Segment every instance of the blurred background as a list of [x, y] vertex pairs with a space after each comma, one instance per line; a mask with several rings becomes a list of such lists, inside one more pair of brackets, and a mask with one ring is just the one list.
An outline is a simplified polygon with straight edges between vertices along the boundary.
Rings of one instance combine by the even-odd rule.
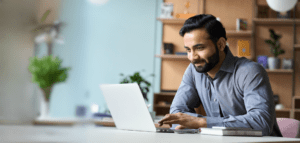
[[[62, 59], [62, 67], [69, 67], [71, 68], [65, 81], [54, 85], [51, 93], [49, 113], [51, 117], [74, 117], [77, 105], [92, 104], [96, 104], [99, 112], [104, 112], [108, 110], [106, 103], [99, 88], [99, 84], [106, 83], [115, 84], [120, 83], [121, 79], [120, 73], [128, 75], [138, 71], [148, 81], [152, 84], [148, 94], [149, 104], [153, 103], [153, 95], [154, 91], [158, 92], [160, 85], [160, 59], [153, 56], [159, 54], [161, 42], [162, 24], [156, 20], [160, 12], [160, 4], [163, 0], [149, 0], [127, 1], [107, 0], [103, 1], [87, 0], [0, 0], [0, 94], [0, 121], [8, 123], [30, 123], [39, 115], [40, 103], [40, 98], [43, 93], [36, 83], [31, 82], [31, 74], [28, 69], [30, 57], [37, 56], [41, 57], [47, 54], [47, 46], [46, 42], [35, 43], [35, 39], [39, 35], [31, 30], [41, 25], [41, 20], [47, 10], [51, 11], [43, 23], [45, 25], [54, 23], [58, 21], [64, 24], [60, 29], [59, 34], [61, 37], [60, 42], [53, 42], [52, 49], [52, 54]], [[147, 76], [154, 73], [156, 77]], [[152, 105], [149, 110], [153, 110]]]
[[[110, 113], [98, 84], [111, 84], [126, 83], [130, 77], [136, 81], [145, 81], [142, 91], [143, 95], [147, 95], [145, 101], [153, 118], [162, 117], [169, 112], [172, 101], [180, 84], [186, 68], [190, 63], [187, 59], [183, 41], [178, 32], [187, 18], [197, 14], [212, 14], [222, 23], [226, 30], [227, 44], [234, 56], [245, 57], [262, 65], [267, 71], [274, 95], [276, 113], [276, 117], [300, 119], [300, 65], [300, 46], [299, 29], [300, 7], [298, 0], [294, 0], [294, 3], [283, 3], [279, 0], [221, 0], [133, 0], [129, 1], [123, 0], [0, 0], [0, 123], [23, 124], [31, 123], [43, 115], [44, 119], [50, 117], [55, 119], [72, 118], [88, 113]], [[46, 57], [51, 54], [61, 60], [60, 67], [69, 69], [66, 79], [64, 73], [60, 77], [60, 82], [53, 84], [48, 102], [45, 95], [50, 88], [42, 88], [32, 80], [34, 74], [30, 72], [39, 69], [40, 73], [54, 69], [49, 62], [30, 68], [32, 57]], [[200, 114], [205, 115], [204, 107], [200, 106], [195, 111]], [[40, 81], [46, 76], [42, 76], [36, 80]], [[291, 6], [281, 11], [287, 5]], [[272, 49], [280, 47], [277, 51]], [[147, 83], [152, 83], [149, 87]]]

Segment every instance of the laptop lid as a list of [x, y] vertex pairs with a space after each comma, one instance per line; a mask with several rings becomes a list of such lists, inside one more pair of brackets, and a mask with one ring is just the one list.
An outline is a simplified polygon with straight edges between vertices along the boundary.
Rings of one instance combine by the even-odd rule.
[[100, 87], [108, 107], [110, 111], [115, 124], [118, 129], [130, 130], [143, 131], [150, 131], [155, 133], [156, 129], [143, 97], [139, 87], [138, 84], [134, 83], [129, 83], [127, 84], [101, 84]]

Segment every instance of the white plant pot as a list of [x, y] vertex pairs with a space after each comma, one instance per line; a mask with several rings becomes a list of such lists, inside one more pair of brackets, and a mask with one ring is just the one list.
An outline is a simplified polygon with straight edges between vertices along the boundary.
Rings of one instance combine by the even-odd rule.
[[270, 70], [280, 69], [280, 59], [278, 58], [272, 57], [268, 57], [268, 66]]
[[39, 110], [40, 108], [39, 113], [40, 113], [38, 117], [37, 116], [37, 120], [40, 120], [49, 119], [50, 115], [49, 117], [49, 102], [46, 101], [43, 95], [42, 97], [41, 95], [40, 100], [40, 104], [39, 108], [40, 106]]

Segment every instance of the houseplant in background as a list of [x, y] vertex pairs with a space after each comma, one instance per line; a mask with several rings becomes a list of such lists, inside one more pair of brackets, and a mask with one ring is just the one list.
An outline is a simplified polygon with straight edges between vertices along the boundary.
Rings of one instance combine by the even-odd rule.
[[284, 54], [285, 52], [284, 50], [280, 48], [280, 44], [279, 40], [281, 37], [281, 36], [276, 34], [273, 29], [269, 29], [271, 39], [267, 40], [265, 40], [266, 43], [270, 45], [271, 53], [275, 57], [268, 57], [268, 66], [270, 70], [279, 69], [280, 69], [280, 60], [281, 59], [277, 58], [280, 54]]
[[[129, 75], [123, 78], [120, 83], [122, 84], [125, 83], [137, 83], [139, 86], [141, 90], [143, 96], [146, 101], [148, 101], [147, 95], [149, 91], [149, 87], [151, 86], [151, 83], [146, 80], [140, 75], [140, 72], [136, 72], [132, 75]], [[125, 75], [121, 73], [120, 76], [124, 76]], [[154, 76], [154, 74], [152, 74], [149, 76]]]
[[48, 115], [49, 111], [49, 105], [50, 95], [54, 84], [58, 83], [63, 82], [67, 79], [68, 74], [67, 72], [71, 69], [69, 68], [62, 68], [61, 65], [62, 60], [57, 57], [54, 57], [51, 55], [47, 56], [42, 57], [44, 58], [32, 57], [30, 59], [30, 63], [28, 67], [28, 68], [32, 75], [32, 81], [33, 83], [37, 83], [40, 88], [43, 92], [44, 104], [42, 104], [42, 110], [40, 115], [37, 119], [44, 119], [50, 116]]
[[[35, 20], [36, 27], [31, 31], [35, 33], [34, 43], [35, 45], [34, 49], [34, 53], [35, 57], [30, 57], [30, 63], [28, 68], [32, 75], [32, 82], [37, 83], [42, 91], [43, 95], [40, 102], [40, 114], [38, 119], [44, 119], [49, 117], [49, 103], [51, 91], [54, 84], [65, 81], [67, 77], [67, 71], [71, 68], [61, 68], [61, 64], [62, 60], [57, 57], [53, 57], [52, 54], [53, 43], [57, 43], [62, 44], [64, 43], [64, 38], [59, 34], [61, 27], [63, 23], [57, 21], [52, 24], [45, 24], [45, 21], [52, 10], [47, 10], [43, 15], [39, 22]], [[37, 53], [38, 45], [42, 43], [47, 43], [47, 54], [40, 59], [38, 57], [39, 54]]]
[[[132, 75], [129, 75], [123, 78], [120, 83], [122, 84], [127, 83], [137, 83], [139, 86], [142, 93], [144, 99], [148, 102], [148, 100], [147, 95], [149, 91], [149, 88], [151, 85], [152, 84], [140, 75], [140, 72], [136, 72]], [[153, 120], [154, 121], [156, 114], [156, 112], [154, 111], [150, 111], [150, 114]], [[148, 104], [147, 107], [149, 108], [151, 105], [152, 104]], [[125, 75], [121, 73], [120, 76], [124, 76]], [[154, 74], [150, 74], [150, 76], [154, 76]], [[143, 69], [142, 71], [144, 71]]]

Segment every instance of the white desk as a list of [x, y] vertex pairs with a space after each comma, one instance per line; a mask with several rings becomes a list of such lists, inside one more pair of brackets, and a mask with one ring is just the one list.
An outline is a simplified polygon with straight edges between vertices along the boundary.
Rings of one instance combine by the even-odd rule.
[[215, 136], [196, 134], [185, 134], [163, 133], [142, 132], [118, 130], [114, 127], [91, 127], [55, 126], [44, 126], [22, 125], [0, 125], [0, 142], [92, 142], [115, 143], [188, 143], [201, 142], [208, 143], [212, 142], [216, 143], [225, 142], [294, 142], [298, 142], [300, 143], [300, 139], [289, 138], [271, 137], [243, 137]]

